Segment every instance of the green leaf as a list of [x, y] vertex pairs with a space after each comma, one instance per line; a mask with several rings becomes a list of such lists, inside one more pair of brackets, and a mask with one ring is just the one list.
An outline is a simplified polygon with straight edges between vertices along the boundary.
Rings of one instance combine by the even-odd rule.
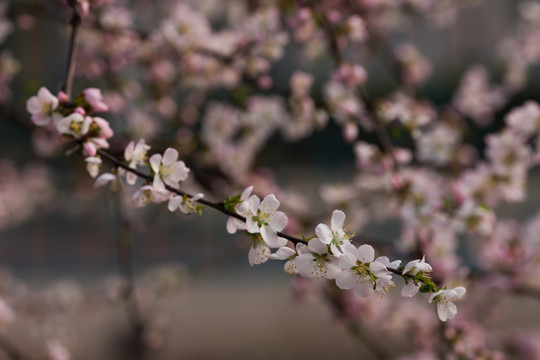
[[429, 293], [431, 289], [431, 286], [429, 284], [425, 284], [421, 286], [420, 285], [419, 291], [422, 293]]
[[232, 209], [237, 205], [241, 198], [241, 194], [238, 194], [238, 195], [231, 197], [227, 198], [224, 202], [224, 208], [228, 210], [231, 209]]

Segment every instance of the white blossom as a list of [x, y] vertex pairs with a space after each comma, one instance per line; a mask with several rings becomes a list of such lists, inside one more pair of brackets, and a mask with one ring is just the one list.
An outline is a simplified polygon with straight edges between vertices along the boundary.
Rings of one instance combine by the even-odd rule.
[[[133, 169], [137, 169], [137, 166], [143, 166], [146, 162], [147, 156], [147, 152], [150, 148], [150, 146], [146, 144], [144, 139], [140, 139], [136, 144], [132, 141], [128, 144], [124, 152], [124, 156], [125, 160], [129, 162], [129, 167]], [[137, 177], [137, 175], [127, 171], [126, 178], [127, 183], [131, 185], [135, 184]]]
[[331, 222], [331, 226], [329, 227], [325, 224], [319, 224], [316, 228], [315, 233], [316, 231], [317, 236], [324, 244], [329, 245], [333, 255], [339, 256], [342, 254], [341, 247], [342, 246], [350, 243], [350, 239], [349, 235], [344, 232], [343, 227], [346, 215], [340, 210], [334, 210], [332, 215]]
[[437, 304], [437, 311], [439, 319], [444, 322], [448, 320], [453, 318], [457, 313], [457, 308], [453, 301], [461, 299], [466, 292], [466, 289], [463, 287], [458, 287], [448, 290], [440, 290], [437, 292], [432, 294], [429, 300], [430, 304], [434, 300]]
[[166, 190], [157, 189], [152, 185], [143, 185], [133, 196], [133, 202], [136, 207], [142, 207], [150, 203], [158, 203], [163, 202], [168, 200], [171, 194]]
[[[238, 214], [247, 218], [250, 214], [250, 209], [249, 205], [248, 200], [253, 190], [253, 186], [249, 186], [242, 192], [239, 200], [235, 207], [235, 210]], [[246, 230], [246, 223], [234, 217], [230, 216], [227, 221], [226, 227], [228, 234], [234, 234], [238, 230]]]
[[35, 125], [39, 126], [43, 126], [47, 125], [51, 122], [52, 118], [53, 112], [58, 106], [59, 102], [57, 98], [47, 89], [45, 87], [41, 87], [38, 92], [37, 96], [33, 96], [26, 102], [27, 111], [32, 114], [31, 119]]
[[368, 245], [362, 245], [357, 248], [351, 244], [343, 246], [344, 252], [339, 261], [339, 266], [345, 270], [336, 276], [336, 285], [342, 289], [353, 289], [355, 293], [362, 297], [369, 297], [375, 289], [380, 292], [385, 292], [388, 287], [394, 285], [391, 280], [391, 276], [383, 263], [374, 260], [374, 250], [372, 246]]
[[289, 247], [281, 247], [274, 253], [270, 255], [270, 259], [281, 260], [288, 260], [284, 265], [284, 269], [287, 274], [294, 275], [298, 274], [298, 269], [296, 265], [296, 258], [300, 255], [308, 253], [309, 249], [307, 245], [302, 243], [296, 243], [296, 250]]
[[273, 193], [264, 198], [261, 203], [260, 200], [255, 194], [249, 198], [249, 206], [253, 215], [247, 215], [246, 222], [247, 231], [251, 233], [260, 233], [265, 242], [271, 247], [279, 247], [278, 243], [279, 243], [277, 233], [284, 229], [288, 221], [287, 216], [282, 212], [277, 210], [280, 204]]
[[99, 170], [101, 166], [102, 162], [101, 158], [97, 156], [90, 156], [85, 158], [86, 164], [87, 162], [86, 168], [88, 172], [92, 178], [96, 178], [99, 173]]
[[[425, 272], [423, 273], [428, 273], [433, 271], [431, 265], [425, 262], [425, 256], [420, 260], [414, 260], [409, 262], [405, 267], [402, 273], [403, 275], [408, 274], [414, 276], [420, 271]], [[411, 297], [417, 294], [419, 290], [418, 286], [412, 279], [408, 279], [404, 276], [405, 284], [403, 287], [401, 294], [405, 297]]]
[[179, 187], [178, 182], [186, 179], [190, 170], [183, 161], [177, 161], [178, 157], [178, 151], [172, 148], [167, 148], [163, 156], [156, 154], [152, 155], [149, 160], [151, 167], [155, 174], [154, 177], [153, 186], [158, 190], [165, 191], [165, 184], [176, 189]]
[[341, 268], [339, 266], [339, 259], [335, 256], [328, 253], [328, 247], [319, 238], [314, 238], [308, 242], [308, 247], [311, 252], [302, 254], [296, 257], [295, 264], [299, 274], [307, 278], [320, 279], [335, 279], [337, 275], [341, 272]]
[[190, 214], [198, 211], [197, 207], [195, 203], [196, 202], [204, 197], [204, 194], [200, 193], [197, 193], [190, 198], [189, 196], [172, 196], [168, 203], [168, 208], [170, 211], [174, 211], [179, 208], [184, 214]]

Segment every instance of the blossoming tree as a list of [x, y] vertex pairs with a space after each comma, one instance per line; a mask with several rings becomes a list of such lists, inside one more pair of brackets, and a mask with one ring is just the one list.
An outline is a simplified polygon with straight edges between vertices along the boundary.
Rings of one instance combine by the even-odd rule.
[[[473, 65], [464, 71], [452, 96], [444, 102], [435, 100], [425, 86], [437, 68], [415, 43], [397, 41], [409, 22], [428, 21], [433, 28], [450, 27], [475, 4], [465, 0], [345, 0], [205, 1], [171, 0], [157, 2], [110, 0], [61, 0], [48, 2], [1, 2], [0, 41], [19, 31], [31, 32], [39, 19], [48, 18], [66, 26], [63, 30], [69, 37], [62, 85], [36, 84], [24, 102], [9, 90], [13, 77], [27, 68], [7, 49], [0, 53], [0, 113], [2, 118], [22, 126], [31, 134], [34, 153], [41, 157], [78, 155], [97, 188], [93, 192], [113, 192], [128, 199], [132, 208], [156, 206], [204, 217], [210, 211], [224, 216], [223, 236], [248, 236], [247, 260], [252, 267], [270, 261], [283, 261], [285, 273], [315, 289], [354, 337], [366, 327], [374, 338], [389, 333], [406, 336], [411, 348], [398, 352], [368, 341], [376, 357], [411, 359], [493, 359], [540, 355], [533, 344], [538, 335], [532, 331], [519, 338], [490, 331], [488, 320], [481, 317], [486, 303], [465, 295], [489, 291], [540, 296], [538, 214], [523, 221], [502, 219], [496, 211], [508, 203], [525, 202], [530, 171], [540, 160], [540, 106], [533, 100], [519, 100], [527, 87], [528, 69], [540, 61], [540, 4], [534, 1], [513, 2], [519, 18], [515, 29], [498, 43], [501, 70], [500, 82], [490, 82], [488, 66]], [[316, 212], [298, 190], [284, 189], [276, 178], [260, 170], [257, 158], [274, 136], [291, 143], [322, 135], [331, 122], [340, 128], [343, 142], [355, 159], [356, 174], [338, 184], [319, 184], [326, 207]], [[0, 228], [23, 221], [10, 194], [21, 194], [30, 214], [52, 199], [40, 199], [40, 189], [53, 186], [46, 168], [20, 170], [6, 163], [0, 177]], [[129, 242], [118, 246], [126, 276], [124, 297], [136, 341], [132, 358], [144, 358], [148, 344], [130, 273]], [[383, 243], [367, 235], [365, 223], [398, 223], [402, 234]], [[12, 322], [18, 311], [17, 297], [7, 291], [0, 302], [0, 313], [3, 323]], [[69, 347], [56, 340], [47, 342], [47, 354], [52, 359], [71, 359]], [[0, 346], [12, 359], [31, 358], [6, 337], [1, 337]], [[377, 58], [392, 85], [382, 92], [376, 85], [383, 72], [367, 65]], [[387, 298], [393, 293], [417, 300], [389, 308]], [[286, 87], [279, 81], [276, 68], [287, 63], [291, 68]], [[326, 61], [324, 71], [313, 71], [319, 61]], [[467, 310], [458, 313], [457, 301]]]

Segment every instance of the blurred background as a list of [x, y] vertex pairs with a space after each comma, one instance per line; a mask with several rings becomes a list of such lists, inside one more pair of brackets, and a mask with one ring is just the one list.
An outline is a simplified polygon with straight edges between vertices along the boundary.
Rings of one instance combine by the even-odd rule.
[[[123, 201], [106, 189], [95, 189], [78, 154], [66, 156], [61, 152], [48, 157], [36, 154], [31, 122], [25, 112], [25, 101], [43, 85], [55, 92], [63, 82], [70, 28], [56, 20], [38, 16], [26, 17], [15, 12], [7, 12], [17, 26], [2, 45], [19, 61], [19, 70], [9, 86], [11, 98], [0, 110], [0, 259], [4, 288], [10, 289], [21, 302], [16, 306], [22, 315], [6, 329], [6, 334], [30, 353], [44, 353], [42, 339], [59, 339], [73, 351], [73, 359], [129, 359], [129, 349], [132, 345], [127, 317], [118, 291], [123, 267], [118, 255], [118, 238], [124, 236], [131, 244], [133, 272], [142, 314], [146, 321], [145, 338], [150, 346], [153, 359], [286, 359], [299, 358], [325, 359], [330, 357], [376, 359], [378, 354], [353, 338], [309, 286], [288, 276], [282, 271], [283, 263], [270, 261], [260, 266], [249, 267], [247, 253], [251, 241], [240, 234], [230, 235], [225, 231], [226, 217], [207, 208], [202, 216], [171, 213], [161, 204], [122, 213]], [[486, 65], [496, 82], [504, 75], [495, 43], [515, 29], [517, 16], [513, 0], [474, 1], [462, 8], [455, 23], [451, 27], [438, 28], [420, 16], [411, 16], [391, 40], [397, 42], [406, 41], [415, 44], [431, 62], [434, 74], [422, 88], [422, 95], [437, 104], [450, 103], [464, 71], [472, 64]], [[322, 185], [351, 182], [356, 171], [352, 146], [343, 141], [340, 127], [332, 121], [323, 129], [300, 141], [289, 143], [276, 133], [255, 158], [256, 168], [273, 170], [276, 182], [281, 188], [291, 189], [308, 199], [312, 217], [328, 224], [333, 209], [322, 200], [320, 190]], [[290, 76], [297, 68], [315, 75], [314, 93], [320, 93], [332, 66], [330, 56], [323, 56], [311, 62], [302, 57], [295, 44], [290, 42], [283, 57], [274, 63], [270, 72], [275, 88], [287, 89]], [[373, 57], [363, 63], [369, 75], [368, 90], [375, 97], [385, 97], [392, 91], [394, 80], [377, 58]], [[503, 299], [524, 312], [513, 316], [515, 323], [503, 326], [530, 327], [536, 325], [536, 304], [532, 299]], [[369, 223], [361, 232], [382, 241], [377, 246], [389, 246], [401, 231], [395, 223]], [[540, 72], [533, 68], [526, 86], [500, 113], [526, 99], [538, 99]], [[532, 190], [526, 203], [501, 209], [505, 216], [520, 218], [535, 211], [540, 197]], [[75, 79], [75, 91], [90, 87], [105, 88], [107, 82], [102, 76], [87, 78], [81, 76]], [[195, 9], [218, 8], [226, 10], [230, 6], [207, 0], [190, 3]], [[114, 130], [124, 126], [120, 115], [106, 114]], [[396, 299], [392, 295], [382, 300], [378, 298], [366, 300], [376, 307], [379, 301], [392, 307]], [[497, 115], [493, 125], [481, 131], [489, 132], [501, 126], [503, 120]], [[539, 181], [536, 173], [529, 186], [534, 190]], [[113, 143], [113, 150], [120, 151], [125, 143]], [[225, 95], [216, 91], [209, 98], [220, 99]], [[407, 343], [396, 341], [397, 347], [407, 348]], [[147, 27], [158, 19], [147, 19]], [[144, 8], [152, 2], [139, 1]], [[366, 335], [364, 341], [375, 341]]]

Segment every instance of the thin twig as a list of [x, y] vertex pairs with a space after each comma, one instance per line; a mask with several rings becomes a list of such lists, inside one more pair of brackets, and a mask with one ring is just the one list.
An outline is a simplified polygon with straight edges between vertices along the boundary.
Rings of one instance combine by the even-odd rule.
[[67, 61], [65, 73], [65, 80], [62, 87], [62, 91], [66, 93], [70, 97], [71, 97], [73, 81], [75, 72], [77, 51], [77, 41], [78, 29], [81, 23], [81, 16], [78, 11], [75, 1], [68, 1], [73, 11], [71, 21], [70, 19], [71, 31]]
[[117, 227], [118, 231], [116, 237], [117, 257], [120, 272], [124, 282], [121, 294], [125, 309], [132, 333], [126, 346], [129, 353], [129, 359], [134, 358], [138, 360], [143, 360], [146, 348], [144, 340], [145, 322], [142, 317], [135, 289], [133, 257], [133, 238], [131, 232], [131, 227], [129, 222], [123, 215], [118, 194], [113, 200], [113, 204], [117, 221]]
[[[136, 169], [131, 168], [127, 165], [103, 149], [99, 149], [98, 154], [118, 167], [132, 173], [145, 180], [149, 183], [153, 181], [153, 178], [149, 175], [142, 172]], [[238, 219], [245, 222], [246, 218], [228, 209], [226, 209], [223, 202], [216, 203], [205, 199], [198, 199], [196, 202], [214, 209], [224, 214]], [[278, 231], [277, 235], [284, 238], [295, 244], [308, 242], [304, 239], [295, 237]], [[172, 187], [165, 185], [166, 189], [171, 192], [181, 196], [193, 197], [193, 195]], [[387, 268], [388, 271], [404, 278], [414, 279], [415, 277], [409, 274], [403, 274], [400, 270], [389, 268]], [[423, 283], [425, 282], [421, 279], [416, 279]]]

